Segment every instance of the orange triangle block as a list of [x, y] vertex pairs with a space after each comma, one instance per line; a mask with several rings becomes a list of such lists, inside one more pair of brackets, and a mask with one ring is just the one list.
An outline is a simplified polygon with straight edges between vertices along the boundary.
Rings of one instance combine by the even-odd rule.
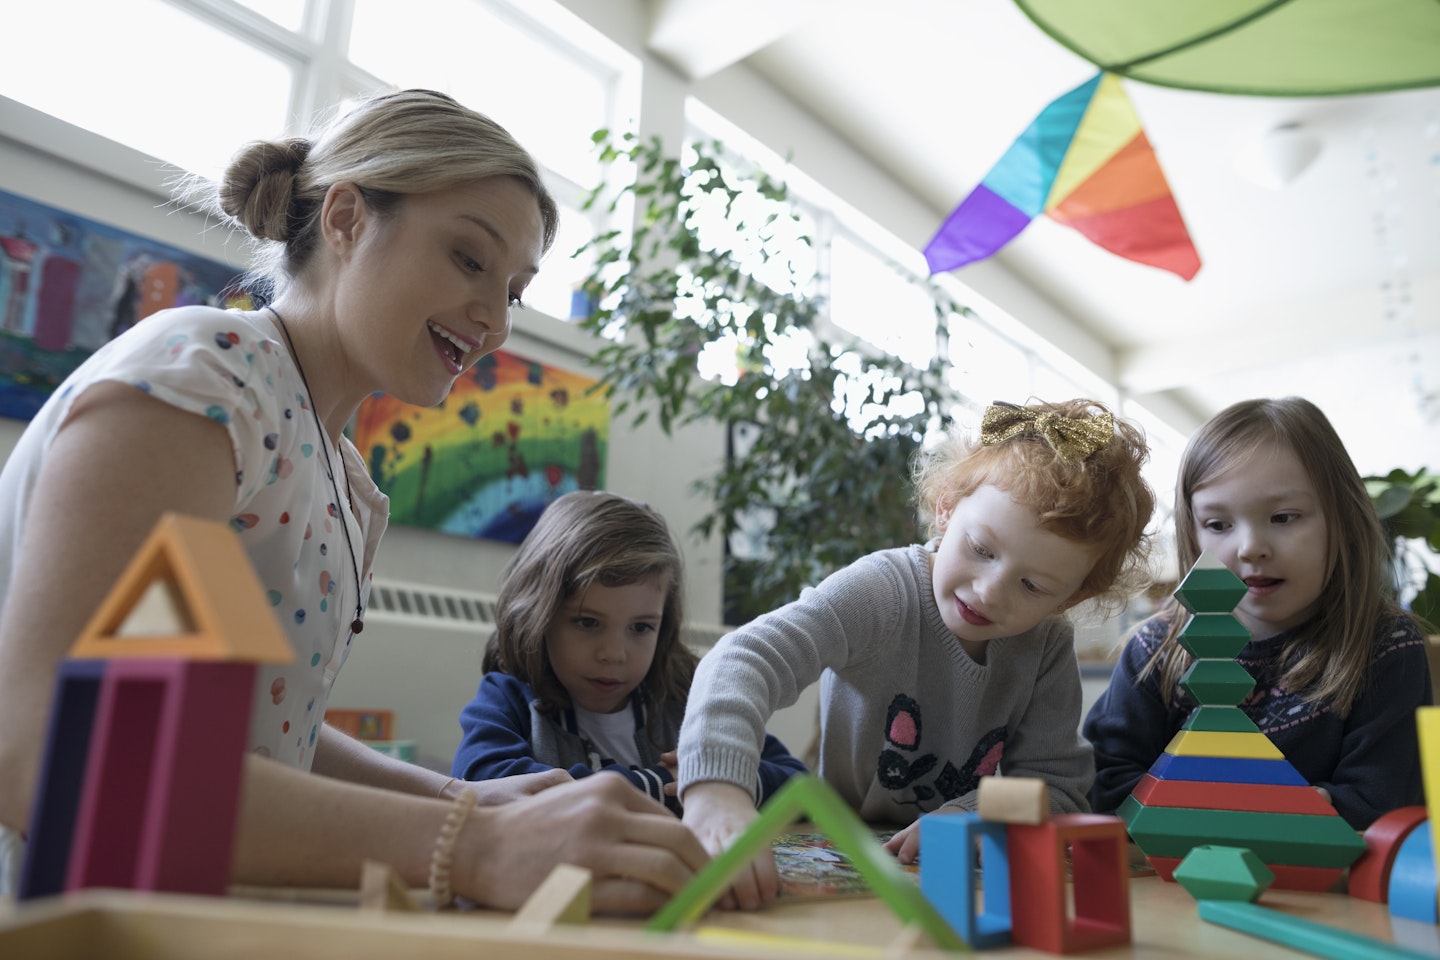
[[264, 590], [237, 536], [227, 524], [174, 514], [163, 515], [81, 633], [68, 655], [75, 659], [108, 659], [126, 657], [166, 657], [198, 660], [285, 663], [295, 659], [289, 640], [273, 615]]

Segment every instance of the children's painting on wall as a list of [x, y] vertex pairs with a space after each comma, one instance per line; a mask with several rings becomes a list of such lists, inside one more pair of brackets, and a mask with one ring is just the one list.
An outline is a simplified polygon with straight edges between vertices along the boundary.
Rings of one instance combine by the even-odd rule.
[[386, 395], [372, 395], [363, 402], [352, 427], [352, 438], [367, 460], [372, 477], [391, 499], [391, 521], [467, 537], [520, 543], [551, 500], [575, 489], [602, 489], [610, 410], [603, 394], [588, 392], [595, 380], [501, 350], [483, 359], [469, 372], [457, 380], [448, 398], [434, 409], [411, 406]]
[[162, 308], [199, 303], [233, 306], [246, 303], [241, 295], [229, 296], [240, 273], [236, 268], [0, 190], [0, 416], [30, 420], [61, 381], [101, 345]]

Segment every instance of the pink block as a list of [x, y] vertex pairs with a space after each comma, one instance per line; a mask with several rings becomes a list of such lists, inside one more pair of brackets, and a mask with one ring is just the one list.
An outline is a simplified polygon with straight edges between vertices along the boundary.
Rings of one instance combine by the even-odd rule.
[[242, 776], [255, 664], [152, 658], [122, 658], [109, 661], [100, 692], [65, 889], [99, 886], [222, 895], [226, 892]]

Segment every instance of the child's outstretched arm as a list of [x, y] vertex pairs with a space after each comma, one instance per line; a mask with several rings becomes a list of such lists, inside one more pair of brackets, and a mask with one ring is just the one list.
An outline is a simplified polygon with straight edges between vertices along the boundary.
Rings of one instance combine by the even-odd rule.
[[1327, 791], [1333, 806], [1355, 830], [1365, 830], [1377, 817], [1398, 807], [1424, 804], [1415, 710], [1433, 702], [1425, 639], [1409, 619], [1386, 624], [1373, 665], [1370, 685], [1359, 695], [1346, 719], [1333, 775], [1312, 785]]
[[531, 719], [527, 687], [514, 677], [499, 672], [492, 672], [483, 676], [476, 695], [463, 709], [459, 720], [463, 735], [452, 764], [451, 776], [474, 781], [538, 773], [560, 769], [573, 778], [587, 776], [592, 772], [588, 765], [580, 762], [567, 770], [537, 760], [532, 740]]
[[1188, 713], [1188, 709], [1168, 707], [1161, 696], [1157, 677], [1153, 673], [1141, 681], [1136, 680], [1168, 625], [1163, 619], [1143, 623], [1126, 643], [1106, 689], [1089, 711], [1082, 728], [1083, 735], [1092, 745], [1095, 767], [1095, 779], [1088, 796], [1095, 813], [1114, 813], [1161, 754]]

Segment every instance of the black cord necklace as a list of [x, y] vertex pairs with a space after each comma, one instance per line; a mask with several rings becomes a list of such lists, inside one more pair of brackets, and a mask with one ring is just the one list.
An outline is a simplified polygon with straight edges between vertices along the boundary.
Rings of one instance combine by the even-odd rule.
[[[279, 325], [286, 340], [288, 348], [305, 388], [311, 411], [318, 433], [329, 479], [336, 496], [336, 509], [347, 509], [353, 513], [353, 499], [347, 470], [345, 477], [346, 483], [345, 507], [341, 508], [339, 488], [328, 451], [329, 441], [320, 421], [311, 389], [287, 325], [279, 313], [271, 306], [267, 306]], [[348, 517], [338, 516], [354, 575], [357, 594], [355, 617], [350, 626], [351, 634], [360, 634], [364, 629], [360, 578], [356, 556], [348, 529]]]

